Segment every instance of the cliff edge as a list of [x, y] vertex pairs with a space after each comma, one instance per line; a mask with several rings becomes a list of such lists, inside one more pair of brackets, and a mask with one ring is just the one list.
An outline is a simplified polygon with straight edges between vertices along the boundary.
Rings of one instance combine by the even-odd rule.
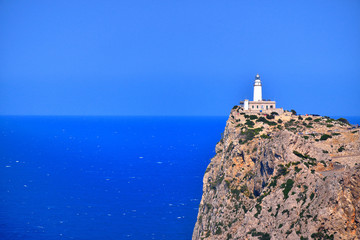
[[216, 153], [206, 170], [203, 180], [203, 192], [192, 240], [210, 239], [360, 239], [360, 129], [351, 125], [344, 119], [334, 119], [318, 116], [297, 116], [288, 111], [282, 114], [274, 113], [266, 115], [259, 113], [246, 113], [236, 106], [232, 109], [221, 140], [216, 144]]

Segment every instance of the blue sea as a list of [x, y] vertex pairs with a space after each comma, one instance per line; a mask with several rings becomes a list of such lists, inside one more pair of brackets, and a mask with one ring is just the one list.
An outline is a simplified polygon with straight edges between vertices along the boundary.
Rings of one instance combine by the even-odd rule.
[[227, 117], [0, 117], [0, 239], [42, 240], [63, 239], [95, 240], [106, 239], [163, 239], [172, 240], [191, 239], [192, 234], [202, 193], [202, 179], [206, 168], [214, 154], [214, 146], [220, 139], [225, 126]]
[[[215, 145], [220, 139], [228, 117], [0, 117], [0, 239], [42, 240], [65, 239], [93, 240], [108, 239], [160, 239], [173, 240], [190, 239], [195, 222], [202, 193], [202, 179], [206, 168], [214, 154]], [[360, 123], [360, 117], [348, 117], [351, 124]]]

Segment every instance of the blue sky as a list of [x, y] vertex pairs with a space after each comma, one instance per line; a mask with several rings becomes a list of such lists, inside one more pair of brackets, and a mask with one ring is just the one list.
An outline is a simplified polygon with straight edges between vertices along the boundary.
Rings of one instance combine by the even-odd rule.
[[255, 74], [260, 73], [263, 83], [263, 98], [276, 100], [278, 106], [304, 113], [351, 116], [360, 115], [360, 2], [356, 0], [320, 1], [186, 1], [138, 1], [74, 1], [55, 0], [49, 1], [0, 1], [0, 115], [228, 115], [230, 108], [244, 98], [252, 98], [252, 86]]

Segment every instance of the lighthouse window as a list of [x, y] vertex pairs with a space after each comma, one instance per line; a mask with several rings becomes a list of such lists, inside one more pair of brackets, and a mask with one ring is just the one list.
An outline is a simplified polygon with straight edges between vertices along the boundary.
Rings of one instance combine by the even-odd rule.
[[270, 105], [270, 108], [273, 108], [273, 105]]
[[254, 106], [251, 107], [254, 108]]
[[257, 107], [258, 108], [259, 108], [258, 104]]

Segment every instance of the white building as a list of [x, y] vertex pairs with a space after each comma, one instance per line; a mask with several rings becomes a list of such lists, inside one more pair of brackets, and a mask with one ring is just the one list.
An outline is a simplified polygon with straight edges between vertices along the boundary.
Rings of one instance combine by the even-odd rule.
[[253, 101], [262, 101], [262, 86], [260, 78], [260, 76], [258, 73], [255, 78], [254, 88], [253, 97]]
[[261, 81], [260, 76], [258, 73], [255, 77], [254, 87], [253, 96], [253, 101], [249, 101], [248, 99], [244, 99], [246, 100], [240, 102], [240, 107], [241, 107], [243, 111], [254, 112], [259, 112], [268, 113], [275, 112], [279, 113], [279, 114], [283, 112], [283, 108], [276, 108], [276, 103], [275, 101], [265, 100], [262, 99], [262, 85]]

